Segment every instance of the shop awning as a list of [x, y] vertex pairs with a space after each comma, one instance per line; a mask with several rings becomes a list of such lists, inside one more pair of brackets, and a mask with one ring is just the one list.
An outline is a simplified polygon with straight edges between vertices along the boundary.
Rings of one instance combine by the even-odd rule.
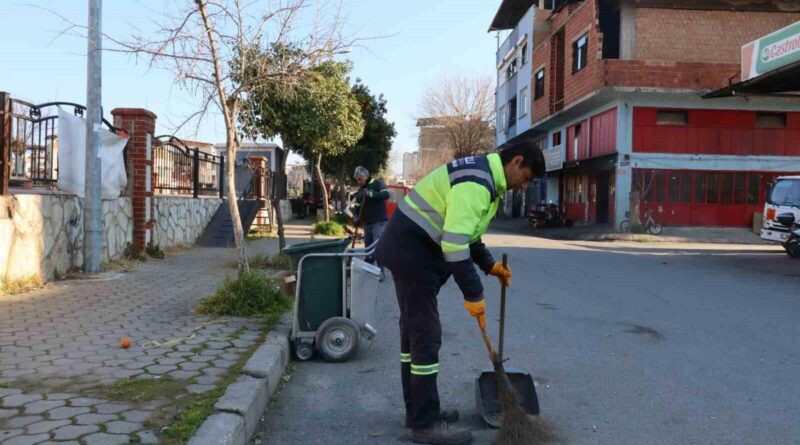
[[753, 95], [784, 95], [800, 97], [800, 62], [795, 62], [746, 81], [735, 83], [731, 82], [727, 87], [714, 91], [708, 93], [702, 96], [705, 99], [721, 98], [725, 97]]
[[602, 170], [613, 169], [616, 165], [618, 154], [616, 153], [610, 154], [594, 158], [571, 161], [564, 161], [561, 171], [565, 172], [585, 172]]
[[533, 5], [533, 0], [503, 0], [489, 28], [488, 32], [502, 30], [513, 29], [525, 14]]

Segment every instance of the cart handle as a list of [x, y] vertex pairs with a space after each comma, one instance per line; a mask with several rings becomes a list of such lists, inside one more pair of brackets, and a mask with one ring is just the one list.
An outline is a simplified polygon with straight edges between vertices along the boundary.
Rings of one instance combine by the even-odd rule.
[[362, 248], [353, 248], [347, 249], [346, 248], [345, 253], [361, 253], [367, 255], [369, 255], [373, 253], [376, 248], [379, 241], [380, 240], [376, 240], [369, 246]]

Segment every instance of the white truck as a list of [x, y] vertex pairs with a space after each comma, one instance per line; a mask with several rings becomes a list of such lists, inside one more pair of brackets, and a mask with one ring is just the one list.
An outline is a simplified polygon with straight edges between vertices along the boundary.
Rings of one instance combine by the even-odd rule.
[[775, 179], [768, 192], [763, 213], [763, 220], [761, 232], [761, 238], [767, 240], [777, 242], [784, 243], [790, 235], [792, 227], [788, 227], [782, 224], [778, 221], [778, 216], [782, 214], [790, 213], [794, 215], [795, 221], [800, 221], [800, 176], [782, 176]]

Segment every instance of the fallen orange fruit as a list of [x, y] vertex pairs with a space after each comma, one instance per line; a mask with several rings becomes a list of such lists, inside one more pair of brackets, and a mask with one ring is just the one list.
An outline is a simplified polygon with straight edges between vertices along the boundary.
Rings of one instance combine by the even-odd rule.
[[121, 348], [126, 349], [130, 347], [132, 343], [131, 338], [129, 337], [123, 337], [120, 341], [119, 345], [120, 345]]

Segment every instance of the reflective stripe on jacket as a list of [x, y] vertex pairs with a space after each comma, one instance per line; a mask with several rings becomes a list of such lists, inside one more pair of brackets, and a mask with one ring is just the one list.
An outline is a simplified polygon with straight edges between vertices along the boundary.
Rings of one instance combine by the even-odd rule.
[[[352, 211], [355, 217], [361, 215], [361, 222], [365, 224], [370, 224], [388, 220], [385, 201], [391, 197], [388, 189], [382, 180], [378, 179], [369, 178], [366, 184], [359, 189]], [[362, 199], [364, 203], [364, 210], [361, 209]]]
[[470, 243], [477, 241], [486, 231], [498, 208], [500, 197], [506, 190], [506, 182], [501, 160], [498, 154], [493, 153], [485, 156], [464, 158], [455, 160], [434, 170], [414, 187], [400, 204], [399, 209], [408, 217], [425, 230], [432, 239], [441, 245], [446, 260], [452, 262], [470, 258], [469, 247]]
[[[473, 244], [481, 246], [480, 237], [485, 233], [499, 206], [500, 197], [506, 190], [506, 180], [500, 156], [494, 152], [485, 156], [468, 157], [455, 160], [437, 168], [419, 182], [398, 206], [398, 210], [420, 227], [441, 247], [445, 260], [449, 263], [460, 263], [475, 257], [475, 249], [471, 252], [470, 248]], [[476, 299], [476, 293], [482, 293], [479, 279], [476, 286], [473, 279], [460, 278], [458, 272], [454, 271], [454, 275], [467, 299]], [[461, 283], [470, 281], [468, 290]], [[487, 264], [480, 264], [484, 269]]]

